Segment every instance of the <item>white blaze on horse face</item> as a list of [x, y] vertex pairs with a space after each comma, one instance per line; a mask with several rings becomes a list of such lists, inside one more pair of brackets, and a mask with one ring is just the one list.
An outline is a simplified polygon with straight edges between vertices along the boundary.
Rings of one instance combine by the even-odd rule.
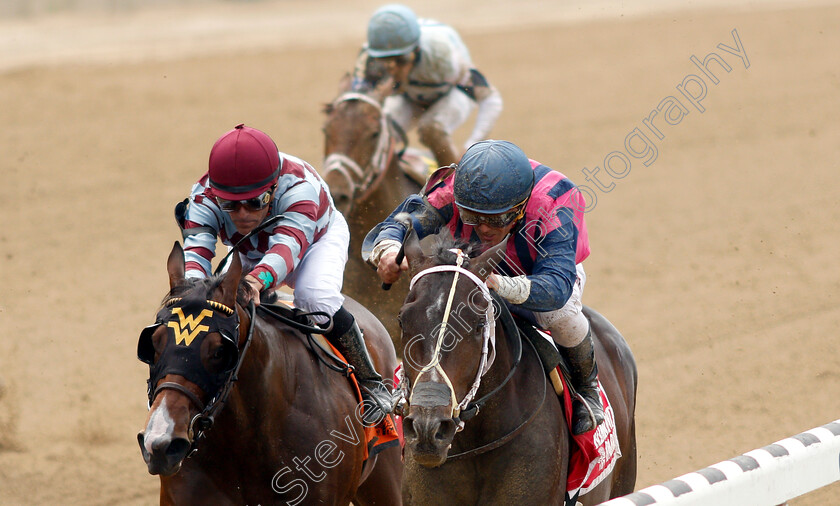
[[445, 295], [443, 292], [439, 292], [438, 297], [427, 306], [426, 311], [426, 316], [429, 321], [433, 321], [436, 316], [439, 320], [441, 314], [444, 309], [445, 299]]
[[161, 402], [157, 408], [151, 414], [146, 429], [143, 442], [146, 450], [150, 455], [153, 451], [153, 445], [160, 441], [167, 441], [171, 439], [175, 427], [175, 423], [169, 413], [165, 402]]

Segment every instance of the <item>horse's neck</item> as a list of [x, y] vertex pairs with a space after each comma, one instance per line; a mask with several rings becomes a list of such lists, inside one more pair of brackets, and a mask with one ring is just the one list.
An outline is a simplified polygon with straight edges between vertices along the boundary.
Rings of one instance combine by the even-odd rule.
[[402, 202], [405, 197], [416, 190], [408, 186], [409, 182], [406, 177], [402, 175], [398, 160], [395, 158], [389, 165], [382, 176], [363, 201], [355, 202], [351, 214], [348, 218], [351, 228], [359, 228], [361, 235], [351, 234], [351, 240], [362, 240], [366, 232], [375, 226], [389, 213]]
[[[260, 326], [263, 332], [255, 333], [254, 340], [243, 365], [237, 388], [242, 406], [257, 417], [265, 415], [253, 410], [253, 406], [262, 406], [269, 404], [274, 412], [283, 413], [291, 409], [317, 412], [322, 408], [314, 407], [313, 393], [320, 389], [332, 391], [337, 383], [347, 380], [339, 373], [325, 370], [321, 363], [313, 357], [311, 348], [306, 342], [306, 337], [286, 327], [277, 328], [270, 323], [263, 322]], [[324, 412], [328, 411], [328, 407], [323, 407]]]
[[240, 374], [240, 383], [247, 380], [248, 387], [239, 389], [244, 401], [261, 403], [270, 398], [273, 405], [289, 405], [294, 398], [296, 383], [300, 380], [299, 369], [303, 362], [299, 359], [307, 353], [299, 335], [285, 335], [276, 328], [265, 322], [259, 323], [261, 332], [255, 332], [252, 343]]

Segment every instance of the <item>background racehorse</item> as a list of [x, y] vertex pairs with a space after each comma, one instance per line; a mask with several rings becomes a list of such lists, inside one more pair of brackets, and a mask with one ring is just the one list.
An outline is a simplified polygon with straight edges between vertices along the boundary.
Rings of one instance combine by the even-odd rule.
[[[246, 310], [235, 302], [242, 268], [238, 255], [234, 255], [227, 275], [206, 280], [185, 281], [182, 247], [176, 242], [167, 263], [171, 289], [155, 326], [147, 327], [138, 345], [138, 357], [152, 363], [150, 407], [145, 429], [137, 436], [150, 473], [161, 475], [160, 504], [349, 504], [399, 504], [401, 467], [399, 447], [382, 450], [363, 470], [364, 431], [354, 411], [358, 404], [349, 380], [329, 368], [309, 349], [301, 332], [277, 321], [265, 319]], [[393, 370], [396, 359], [390, 340], [376, 318], [349, 298], [346, 303], [365, 332], [368, 345], [378, 369]], [[212, 378], [226, 377], [231, 369], [238, 378], [225, 404], [223, 395], [198, 385], [213, 384]], [[216, 405], [220, 397], [222, 405], [211, 428], [201, 425], [204, 404]], [[182, 300], [209, 307], [205, 312], [191, 312], [185, 318]], [[238, 331], [225, 320], [221, 310], [230, 311], [238, 320]], [[181, 319], [164, 324], [167, 314], [179, 311]], [[186, 459], [194, 447], [198, 451]], [[241, 369], [232, 368], [241, 361]]]
[[[466, 259], [453, 288], [453, 267], [434, 267], [455, 264], [456, 254], [449, 250], [455, 242], [443, 231], [436, 253], [425, 257], [414, 234], [409, 232], [404, 246], [412, 277], [417, 276], [401, 310], [404, 380], [402, 386], [410, 401], [403, 409], [405, 444], [404, 502], [415, 504], [562, 504], [566, 487], [571, 439], [561, 405], [546, 377], [536, 352], [527, 343], [521, 344], [503, 324], [495, 324], [495, 358], [488, 370], [482, 351], [485, 330], [492, 324], [485, 312], [489, 296], [484, 281], [505, 247], [504, 242], [473, 259]], [[604, 317], [586, 307], [585, 314], [591, 322], [601, 381], [613, 406], [621, 455], [611, 475], [580, 499], [585, 504], [593, 504], [633, 491], [636, 474], [636, 450], [634, 416], [637, 377], [634, 358], [622, 336]], [[481, 406], [477, 414], [470, 409], [476, 404]], [[446, 333], [438, 336], [445, 320]], [[455, 434], [462, 420], [463, 429]]]
[[383, 323], [396, 343], [400, 331], [395, 318], [407, 290], [407, 283], [397, 282], [389, 294], [383, 293], [378, 278], [360, 257], [362, 242], [366, 234], [379, 223], [410, 194], [419, 191], [421, 185], [405, 173], [412, 170], [418, 180], [427, 172], [420, 155], [400, 157], [407, 144], [406, 135], [383, 113], [382, 104], [392, 87], [392, 78], [385, 79], [372, 90], [351, 90], [351, 80], [349, 74], [341, 81], [337, 98], [325, 107], [326, 119], [323, 129], [325, 137], [324, 160], [321, 172], [329, 187], [335, 203], [348, 221], [351, 236], [350, 253], [345, 273], [345, 291], [371, 310]]

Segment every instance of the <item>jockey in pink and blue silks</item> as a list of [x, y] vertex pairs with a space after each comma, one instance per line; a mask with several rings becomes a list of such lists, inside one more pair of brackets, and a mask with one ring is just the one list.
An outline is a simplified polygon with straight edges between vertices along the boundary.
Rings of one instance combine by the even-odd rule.
[[588, 234], [584, 219], [585, 201], [577, 187], [565, 176], [536, 161], [530, 159], [515, 145], [506, 141], [489, 140], [476, 143], [469, 148], [456, 166], [442, 168], [430, 178], [421, 194], [411, 195], [382, 223], [367, 235], [362, 254], [375, 267], [383, 283], [394, 283], [408, 266], [405, 260], [398, 266], [395, 257], [406, 232], [405, 226], [394, 219], [398, 213], [408, 213], [420, 239], [447, 227], [454, 237], [471, 242], [480, 242], [483, 249], [496, 245], [509, 236], [504, 257], [486, 284], [508, 302], [511, 310], [550, 332], [561, 354], [569, 364], [572, 384], [580, 395], [573, 403], [573, 433], [577, 435], [595, 429], [604, 419], [597, 379], [597, 367], [589, 324], [582, 311], [581, 299], [586, 277], [582, 264], [589, 254]]
[[[227, 246], [236, 245], [242, 263], [247, 297], [259, 305], [261, 294], [268, 294], [283, 285], [294, 287], [295, 305], [308, 312], [319, 311], [331, 316], [333, 328], [324, 335], [341, 352], [354, 368], [365, 402], [365, 420], [381, 419], [377, 409], [387, 413], [393, 410], [391, 396], [374, 367], [361, 331], [353, 315], [343, 306], [344, 298], [341, 292], [349, 242], [349, 229], [341, 213], [336, 210], [326, 184], [311, 165], [298, 158], [279, 152], [273, 140], [262, 131], [239, 124], [217, 140], [209, 154], [209, 170], [193, 186], [185, 208], [175, 209], [183, 234], [186, 278], [206, 278], [212, 274], [211, 262], [215, 255], [217, 238]], [[326, 323], [326, 317], [314, 316], [317, 323]]]

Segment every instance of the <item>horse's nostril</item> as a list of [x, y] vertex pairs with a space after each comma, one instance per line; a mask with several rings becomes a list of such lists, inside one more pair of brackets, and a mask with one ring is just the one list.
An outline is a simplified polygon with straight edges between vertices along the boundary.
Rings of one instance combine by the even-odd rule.
[[415, 427], [414, 426], [413, 419], [409, 417], [403, 419], [403, 433], [405, 438], [410, 439], [416, 439], [417, 436]]
[[450, 438], [454, 432], [455, 426], [455, 422], [452, 420], [445, 420], [441, 421], [435, 434], [435, 439], [439, 441], [443, 441]]
[[184, 438], [174, 438], [167, 447], [166, 452], [167, 457], [174, 457], [179, 460], [185, 456], [189, 448], [190, 444], [188, 440]]

